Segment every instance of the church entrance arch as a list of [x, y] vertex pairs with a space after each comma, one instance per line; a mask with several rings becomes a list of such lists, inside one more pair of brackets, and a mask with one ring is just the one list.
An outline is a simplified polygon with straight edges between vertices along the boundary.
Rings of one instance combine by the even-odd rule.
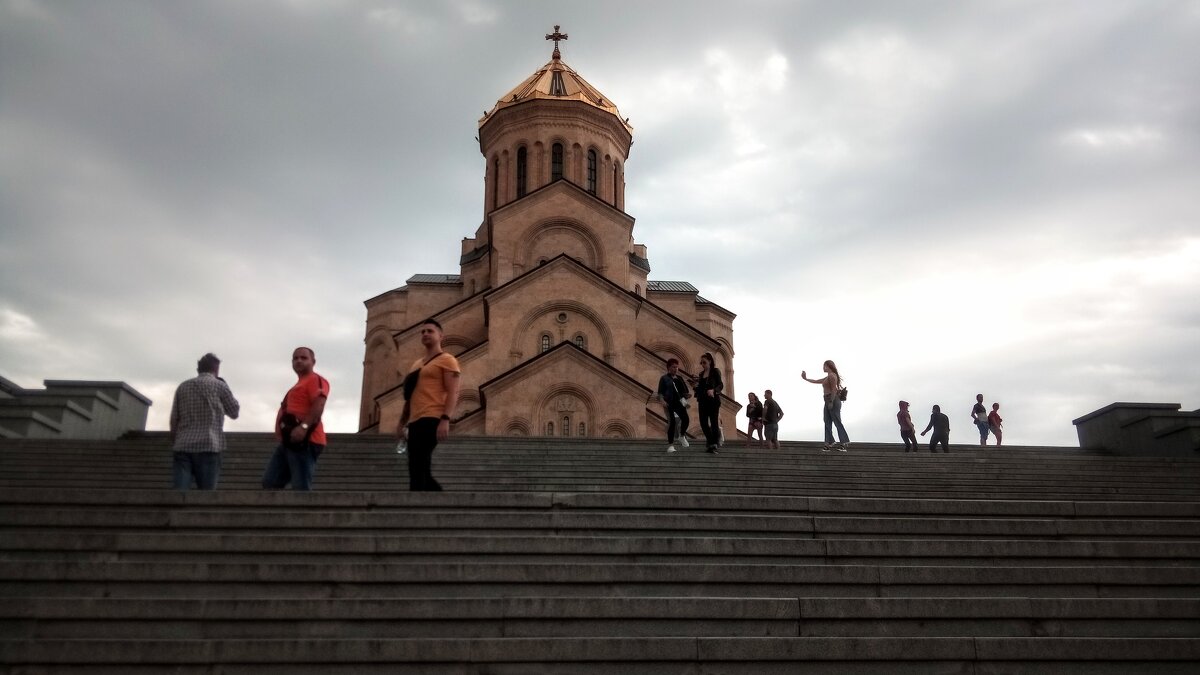
[[547, 435], [553, 435], [563, 437], [576, 437], [594, 428], [595, 404], [590, 393], [577, 384], [565, 382], [560, 382], [550, 388], [540, 401], [536, 410], [537, 418], [533, 428], [541, 430]]

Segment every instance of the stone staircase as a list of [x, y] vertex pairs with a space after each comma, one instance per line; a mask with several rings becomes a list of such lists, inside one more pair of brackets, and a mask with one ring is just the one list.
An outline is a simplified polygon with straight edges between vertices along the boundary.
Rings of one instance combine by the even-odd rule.
[[544, 439], [456, 439], [435, 453], [434, 472], [448, 492], [410, 494], [403, 460], [383, 437], [334, 435], [318, 469], [314, 493], [264, 492], [257, 485], [272, 442], [266, 434], [232, 434], [217, 493], [168, 491], [170, 460], [164, 434], [148, 433], [117, 441], [0, 440], [0, 673], [606, 673], [1200, 673], [1200, 460], [1175, 457], [1119, 457], [1055, 448], [953, 446], [951, 455], [905, 454], [895, 445], [857, 444], [850, 453], [822, 453], [816, 444], [786, 443], [781, 451], [729, 448], [716, 457], [689, 449], [667, 456], [660, 442]]

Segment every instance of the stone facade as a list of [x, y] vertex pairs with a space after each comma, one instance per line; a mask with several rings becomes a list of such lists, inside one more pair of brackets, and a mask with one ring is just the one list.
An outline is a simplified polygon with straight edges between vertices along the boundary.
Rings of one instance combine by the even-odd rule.
[[479, 122], [479, 141], [485, 163], [484, 218], [472, 237], [463, 239], [459, 274], [416, 274], [405, 285], [366, 301], [367, 314], [360, 430], [393, 433], [404, 403], [399, 386], [409, 366], [421, 353], [417, 323], [432, 316], [445, 327], [444, 348], [458, 356], [464, 372], [455, 434], [650, 437], [665, 435], [665, 419], [653, 396], [667, 357], [680, 357], [685, 372], [694, 372], [700, 354], [711, 351], [727, 382], [721, 415], [722, 425], [732, 437], [737, 426], [733, 367], [733, 313], [704, 299], [689, 282], [650, 280], [647, 249], [633, 240], [634, 218], [625, 212], [624, 166], [632, 143], [632, 128], [614, 105], [563, 62], [556, 46], [552, 60], [507, 94]]

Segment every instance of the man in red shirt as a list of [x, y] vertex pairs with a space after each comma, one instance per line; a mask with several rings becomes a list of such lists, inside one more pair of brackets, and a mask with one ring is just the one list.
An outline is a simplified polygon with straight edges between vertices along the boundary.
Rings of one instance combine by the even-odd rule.
[[327, 441], [321, 419], [330, 389], [328, 380], [314, 372], [315, 354], [309, 347], [297, 347], [292, 354], [292, 367], [298, 378], [297, 382], [286, 394], [277, 413], [275, 428], [276, 438], [279, 442], [267, 465], [262, 482], [264, 489], [281, 489], [290, 482], [294, 490], [311, 491], [316, 462]]

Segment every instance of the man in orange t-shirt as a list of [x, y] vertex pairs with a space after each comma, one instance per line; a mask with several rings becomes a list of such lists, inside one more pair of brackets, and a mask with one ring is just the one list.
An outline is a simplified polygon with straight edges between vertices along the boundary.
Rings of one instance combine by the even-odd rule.
[[431, 474], [432, 453], [438, 442], [449, 438], [451, 419], [455, 416], [460, 384], [460, 367], [455, 357], [442, 350], [443, 329], [435, 319], [428, 319], [420, 325], [420, 337], [425, 354], [413, 362], [405, 379], [404, 391], [407, 399], [397, 430], [398, 437], [407, 439], [410, 491], [440, 491], [441, 487]]
[[312, 371], [316, 363], [314, 351], [307, 347], [297, 347], [292, 354], [292, 367], [298, 378], [297, 382], [286, 394], [277, 413], [275, 425], [275, 436], [279, 442], [267, 465], [262, 481], [264, 489], [281, 489], [290, 482], [294, 490], [306, 491], [311, 490], [317, 459], [326, 446], [327, 439], [321, 419], [330, 390], [329, 381]]

